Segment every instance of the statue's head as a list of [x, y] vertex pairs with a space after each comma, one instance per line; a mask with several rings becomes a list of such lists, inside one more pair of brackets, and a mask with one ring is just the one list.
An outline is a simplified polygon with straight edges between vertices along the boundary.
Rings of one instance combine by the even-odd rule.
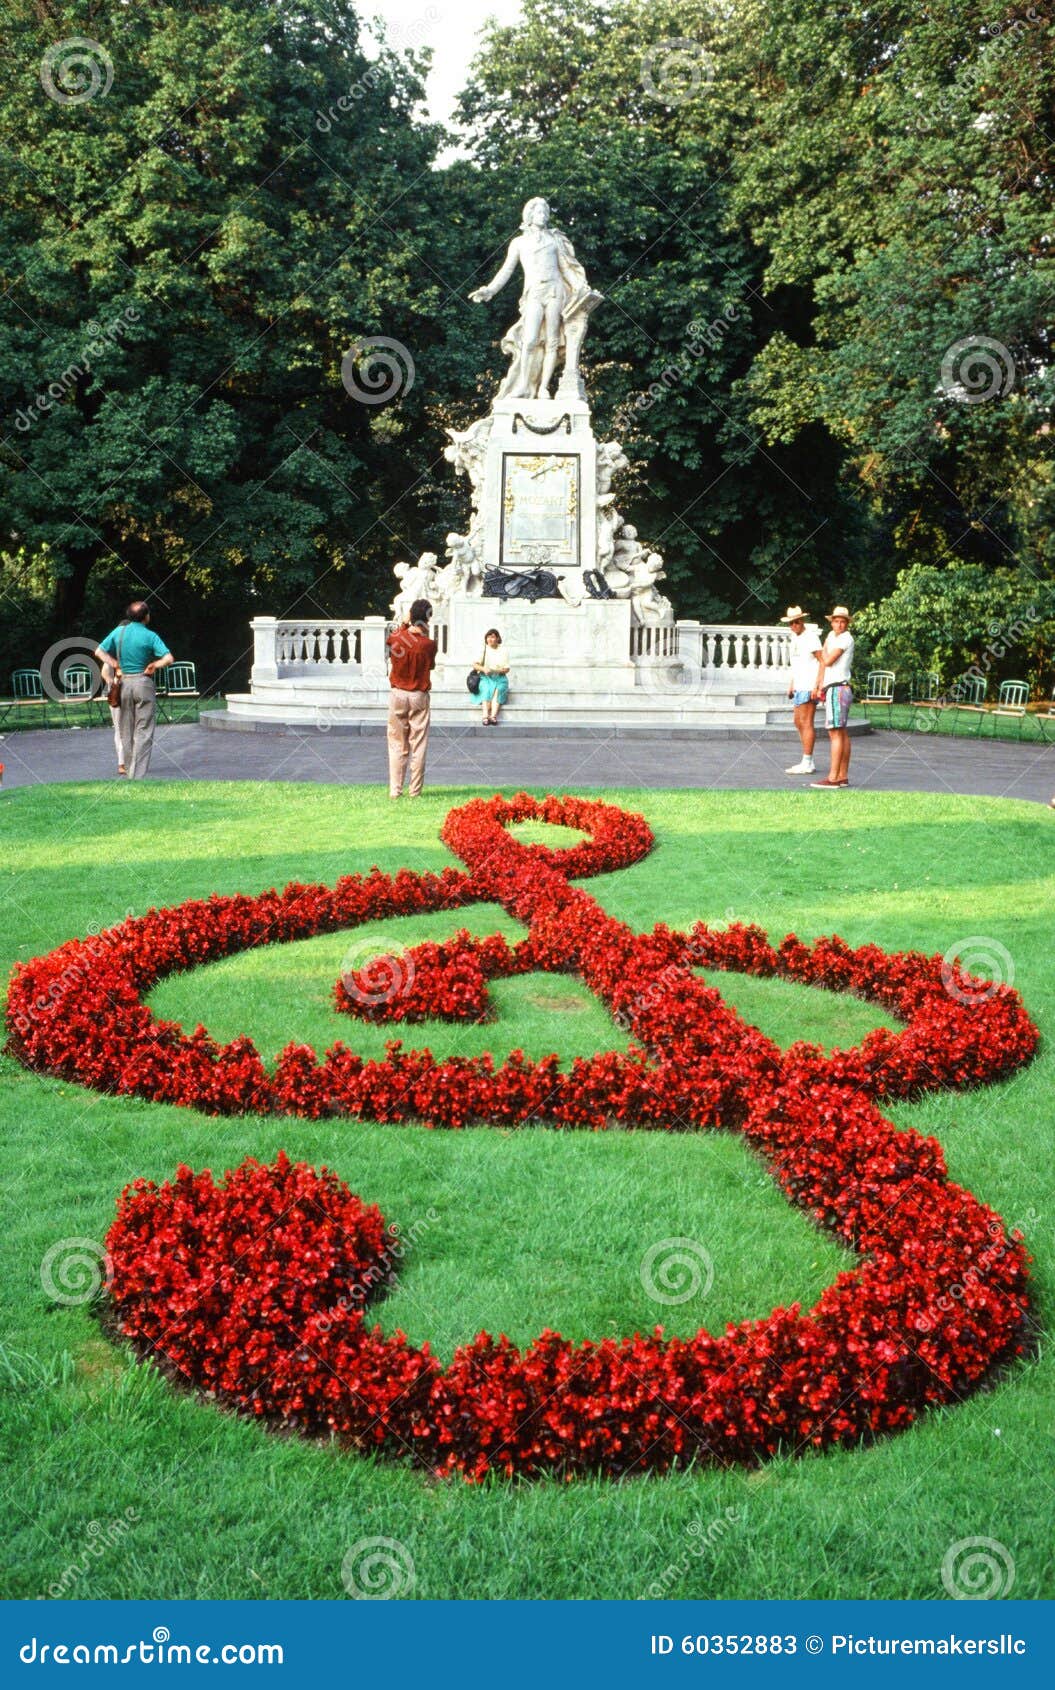
[[533, 226], [544, 227], [550, 222], [550, 208], [548, 203], [544, 198], [535, 197], [525, 203], [522, 214], [522, 227], [526, 229]]
[[423, 552], [418, 559], [418, 568], [431, 569], [436, 567], [438, 563], [438, 557], [436, 553], [430, 552]]

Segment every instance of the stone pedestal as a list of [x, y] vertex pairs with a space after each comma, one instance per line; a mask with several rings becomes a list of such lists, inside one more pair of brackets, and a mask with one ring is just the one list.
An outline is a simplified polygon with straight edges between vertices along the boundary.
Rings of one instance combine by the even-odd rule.
[[569, 698], [634, 690], [636, 669], [630, 654], [630, 607], [627, 601], [586, 600], [576, 608], [559, 598], [528, 604], [526, 600], [464, 599], [451, 602], [445, 661], [437, 667], [440, 683], [461, 683], [470, 664], [481, 659], [486, 631], [494, 626], [499, 630], [511, 669], [510, 686], [525, 698], [553, 691], [566, 693]]
[[596, 568], [597, 447], [586, 401], [576, 396], [553, 399], [496, 399], [485, 454], [479, 515], [482, 520], [482, 554], [485, 567], [512, 570], [544, 567], [565, 578], [575, 598], [582, 596], [581, 571]]

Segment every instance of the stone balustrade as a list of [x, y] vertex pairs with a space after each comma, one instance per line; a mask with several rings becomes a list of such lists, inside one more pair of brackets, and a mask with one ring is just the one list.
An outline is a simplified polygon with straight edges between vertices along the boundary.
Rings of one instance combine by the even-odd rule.
[[678, 636], [677, 655], [707, 671], [725, 671], [745, 675], [756, 674], [763, 678], [777, 670], [783, 674], [790, 668], [791, 635], [788, 629], [780, 624], [770, 625], [709, 624], [690, 621], [679, 621], [676, 625]]
[[[389, 622], [382, 616], [336, 619], [283, 619], [265, 616], [253, 618], [254, 655], [251, 680], [254, 684], [285, 679], [293, 680], [330, 674], [344, 674], [350, 679], [358, 675], [363, 681], [383, 682], [386, 675], [385, 633]], [[442, 655], [447, 655], [448, 629], [445, 622], [435, 622], [432, 629]]]
[[[253, 619], [254, 650], [253, 683], [335, 674], [358, 677], [366, 684], [382, 682], [385, 675], [385, 617], [374, 616], [352, 619], [280, 619], [265, 616]], [[703, 671], [763, 679], [786, 673], [790, 664], [790, 633], [781, 625], [709, 624], [683, 619], [672, 625], [632, 627], [630, 635], [630, 656], [637, 665], [668, 662], [675, 657]], [[432, 624], [441, 656], [448, 656], [449, 630], [445, 621]]]

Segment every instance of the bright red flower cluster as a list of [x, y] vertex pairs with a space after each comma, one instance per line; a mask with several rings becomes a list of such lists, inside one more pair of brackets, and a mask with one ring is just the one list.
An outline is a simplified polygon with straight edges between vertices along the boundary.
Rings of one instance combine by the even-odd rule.
[[[443, 835], [471, 872], [346, 878], [333, 888], [294, 886], [256, 898], [211, 899], [126, 922], [106, 936], [102, 965], [77, 942], [17, 970], [7, 1002], [12, 1046], [26, 1063], [103, 1088], [206, 1108], [505, 1126], [538, 1119], [565, 1125], [740, 1129], [792, 1201], [866, 1259], [855, 1272], [842, 1274], [807, 1315], [796, 1306], [714, 1336], [645, 1336], [574, 1345], [549, 1330], [525, 1350], [482, 1333], [444, 1368], [428, 1350], [368, 1327], [362, 1310], [386, 1250], [383, 1222], [324, 1169], [247, 1163], [221, 1185], [183, 1168], [171, 1186], [137, 1182], [124, 1193], [110, 1238], [114, 1302], [121, 1329], [140, 1349], [231, 1404], [273, 1421], [460, 1474], [662, 1470], [690, 1460], [754, 1460], [776, 1451], [843, 1444], [907, 1426], [927, 1404], [954, 1401], [1025, 1347], [1028, 1257], [997, 1215], [948, 1180], [939, 1145], [885, 1121], [872, 1099], [998, 1078], [1030, 1059], [1038, 1034], [1010, 988], [983, 990], [935, 958], [788, 938], [775, 950], [758, 928], [636, 934], [570, 880], [637, 861], [653, 843], [644, 819], [594, 801], [521, 796], [471, 802], [449, 813]], [[528, 968], [577, 972], [636, 1042], [561, 1069], [558, 1059], [446, 1059], [390, 1045], [384, 1062], [366, 1062], [339, 1044], [320, 1063], [309, 1046], [288, 1046], [271, 1077], [248, 1039], [222, 1047], [153, 1018], [141, 995], [162, 974], [241, 949], [415, 910], [461, 906], [495, 900], [529, 927], [522, 944], [457, 937], [403, 955], [405, 989], [382, 1003], [354, 973], [336, 989], [342, 1009], [407, 1021], [439, 1012], [459, 1020], [487, 1016], [487, 979]], [[867, 996], [907, 1023], [833, 1056], [806, 1044], [784, 1052], [742, 1020], [695, 971], [701, 967], [773, 974]], [[529, 816], [584, 829], [591, 838], [563, 852], [516, 842], [507, 828]]]
[[446, 942], [424, 942], [396, 958], [381, 958], [339, 979], [334, 991], [334, 1004], [341, 1011], [366, 1020], [416, 1022], [439, 1019], [456, 1022], [480, 1022], [489, 1018], [487, 980], [532, 971], [536, 965], [531, 941], [522, 941], [511, 947], [500, 933], [477, 941], [463, 929]]

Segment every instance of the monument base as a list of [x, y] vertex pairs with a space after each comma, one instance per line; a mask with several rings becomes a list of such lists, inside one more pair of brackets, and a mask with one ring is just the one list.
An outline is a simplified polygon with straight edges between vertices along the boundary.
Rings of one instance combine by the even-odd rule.
[[[627, 601], [589, 601], [574, 607], [561, 600], [534, 603], [461, 598], [449, 607], [450, 620], [435, 627], [440, 654], [433, 677], [432, 719], [437, 728], [468, 732], [480, 719], [480, 705], [466, 687], [467, 670], [481, 656], [486, 630], [499, 628], [510, 663], [510, 697], [502, 712], [502, 725], [511, 732], [584, 732], [616, 735], [745, 731], [793, 734], [789, 686], [790, 637], [786, 627], [706, 624], [690, 621], [650, 628], [634, 625]], [[204, 717], [210, 728], [245, 726], [384, 731], [390, 692], [385, 659], [386, 619], [378, 618], [282, 621], [271, 617], [255, 618], [251, 692], [228, 695], [228, 712]]]
[[526, 704], [534, 696], [559, 690], [587, 697], [635, 690], [635, 666], [630, 655], [630, 607], [627, 601], [586, 600], [575, 608], [560, 599], [534, 602], [480, 598], [452, 601], [447, 636], [448, 659], [440, 664], [433, 684], [443, 690], [452, 680], [463, 685], [468, 663], [482, 659], [486, 631], [497, 627], [502, 639], [502, 649], [510, 668], [510, 685]]

